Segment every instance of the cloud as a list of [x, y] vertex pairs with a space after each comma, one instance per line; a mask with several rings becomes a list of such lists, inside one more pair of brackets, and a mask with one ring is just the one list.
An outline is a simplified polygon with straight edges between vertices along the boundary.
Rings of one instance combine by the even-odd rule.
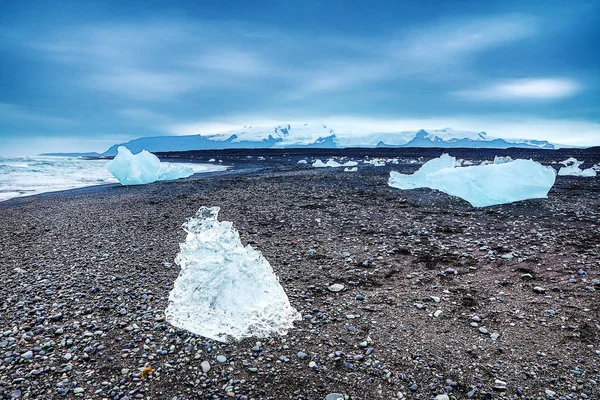
[[[436, 80], [459, 71], [464, 73], [472, 55], [533, 36], [538, 32], [538, 20], [528, 16], [508, 14], [492, 18], [484, 18], [468, 20], [461, 19], [441, 22], [424, 27], [399, 31], [390, 38], [382, 38], [369, 42], [359, 41], [350, 46], [346, 42], [346, 47], [354, 50], [354, 61], [327, 62], [306, 74], [301, 85], [293, 95], [294, 99], [303, 97], [313, 94], [350, 89], [374, 83], [406, 79]], [[453, 72], [448, 72], [450, 64]]]
[[198, 20], [182, 18], [163, 21], [146, 20], [117, 24], [113, 23], [66, 29], [48, 37], [30, 40], [30, 45], [48, 55], [53, 61], [71, 64], [85, 86], [127, 98], [144, 101], [169, 101], [187, 94], [222, 88], [260, 92], [267, 85], [282, 95], [281, 100], [294, 101], [315, 95], [357, 89], [380, 83], [418, 77], [423, 80], [439, 79], [448, 72], [447, 65], [453, 65], [453, 73], [467, 68], [470, 55], [532, 36], [538, 31], [536, 19], [527, 16], [508, 14], [491, 18], [453, 19], [421, 25], [417, 28], [401, 28], [394, 32], [368, 37], [342, 37], [317, 35], [310, 32], [295, 33], [274, 28], [230, 22]]
[[446, 21], [436, 25], [409, 30], [402, 38], [395, 43], [395, 51], [398, 57], [405, 59], [436, 60], [446, 62], [455, 61], [450, 57], [459, 57], [475, 52], [482, 51], [534, 36], [539, 31], [539, 23], [537, 19], [531, 16], [515, 14], [508, 14], [499, 16], [466, 20], [461, 18]]
[[50, 125], [69, 125], [74, 123], [74, 121], [65, 118], [48, 115], [34, 108], [7, 103], [0, 103], [0, 121], [8, 121], [13, 120], [33, 122]]
[[523, 79], [507, 80], [473, 89], [463, 90], [454, 92], [455, 95], [468, 100], [551, 100], [574, 96], [576, 94], [581, 91], [581, 85], [576, 81], [570, 79], [558, 78], [529, 78]]

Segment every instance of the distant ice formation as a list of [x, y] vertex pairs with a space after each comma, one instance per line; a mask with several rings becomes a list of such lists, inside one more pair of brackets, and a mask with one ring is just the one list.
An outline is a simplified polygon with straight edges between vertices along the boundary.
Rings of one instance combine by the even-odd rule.
[[349, 161], [345, 163], [342, 164], [332, 159], [330, 159], [325, 163], [324, 163], [319, 159], [317, 159], [312, 165], [313, 167], [320, 168], [330, 167], [334, 168], [345, 167], [352, 167], [358, 165], [358, 163], [354, 161]]
[[107, 164], [108, 171], [123, 185], [137, 185], [150, 183], [161, 180], [172, 180], [191, 176], [194, 172], [192, 168], [185, 166], [172, 163], [162, 162], [153, 154], [145, 150], [135, 155], [126, 147], [120, 146], [116, 157]]
[[513, 160], [510, 156], [495, 156], [493, 163], [494, 164], [502, 164], [510, 162], [514, 161]]
[[570, 176], [591, 177], [595, 177], [597, 173], [595, 166], [587, 169], [583, 170], [579, 167], [584, 163], [572, 157], [569, 158], [559, 163], [565, 165], [559, 169], [558, 175], [563, 176]]
[[358, 171], [358, 167], [346, 167], [344, 170], [344, 172], [354, 172]]
[[448, 194], [462, 198], [475, 207], [482, 207], [535, 198], [546, 198], [549, 191], [555, 182], [556, 174], [553, 168], [545, 166], [531, 160], [519, 159], [504, 163], [463, 167], [455, 167], [456, 159], [446, 154], [428, 161], [417, 171], [411, 175], [391, 171], [388, 184], [393, 187], [405, 190], [426, 187], [439, 190]]
[[205, 337], [224, 342], [230, 339], [239, 340], [248, 337], [265, 337], [275, 334], [286, 334], [293, 326], [294, 321], [300, 319], [300, 315], [291, 305], [271, 266], [261, 253], [250, 246], [243, 247], [238, 231], [233, 227], [232, 222], [217, 220], [219, 207], [201, 207], [194, 217], [190, 218], [183, 226], [187, 233], [186, 243], [180, 244], [180, 251], [175, 261], [181, 266], [181, 271], [169, 296], [169, 303], [165, 313], [167, 321], [179, 328], [184, 329]]

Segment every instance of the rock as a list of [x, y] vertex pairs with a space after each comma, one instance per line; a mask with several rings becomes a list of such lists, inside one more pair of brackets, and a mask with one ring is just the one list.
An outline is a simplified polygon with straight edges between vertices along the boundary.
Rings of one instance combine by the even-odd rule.
[[436, 318], [438, 318], [442, 315], [442, 311], [440, 310], [438, 310], [432, 315]]
[[335, 283], [337, 284], [333, 284], [328, 287], [328, 290], [332, 292], [339, 292], [341, 291], [346, 287], [342, 284], [341, 284]]
[[207, 361], [203, 361], [201, 364], [201, 368], [203, 372], [204, 373], [208, 373], [210, 371], [211, 367], [209, 362]]
[[317, 365], [314, 361], [310, 361], [309, 363], [309, 367], [313, 369], [316, 369]]
[[21, 397], [22, 393], [20, 390], [15, 390], [9, 394], [9, 398], [12, 399], [19, 399]]
[[500, 334], [495, 332], [490, 334], [490, 337], [492, 341], [496, 341], [500, 336]]
[[297, 353], [297, 357], [301, 359], [305, 359], [309, 356], [305, 353], [300, 351], [300, 352]]
[[85, 389], [80, 387], [78, 387], [73, 390], [73, 393], [77, 394], [82, 393], [86, 390]]
[[344, 400], [345, 396], [343, 394], [335, 393], [330, 393], [332, 394], [328, 394], [325, 398], [325, 400]]
[[222, 355], [218, 355], [216, 358], [216, 360], [220, 363], [225, 363], [227, 361], [226, 357]]
[[488, 334], [488, 330], [486, 328], [482, 327], [480, 327], [479, 330], [480, 333], [484, 334]]
[[21, 358], [23, 358], [29, 360], [33, 358], [33, 353], [32, 351], [28, 351], [26, 352], [22, 354], [21, 353]]
[[533, 288], [533, 291], [537, 293], [545, 293], [546, 291], [547, 290], [539, 286], [537, 286]]
[[440, 394], [435, 397], [435, 400], [449, 400], [449, 396], [446, 394]]

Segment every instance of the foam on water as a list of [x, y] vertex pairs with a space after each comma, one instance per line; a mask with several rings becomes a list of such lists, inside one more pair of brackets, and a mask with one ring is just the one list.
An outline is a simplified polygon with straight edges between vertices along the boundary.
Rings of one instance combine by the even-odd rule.
[[[118, 182], [106, 168], [107, 160], [91, 160], [73, 157], [32, 156], [34, 157], [0, 157], [0, 202], [13, 198], [43, 193]], [[184, 163], [198, 173], [222, 171], [227, 168], [220, 165], [213, 165], [189, 163]]]

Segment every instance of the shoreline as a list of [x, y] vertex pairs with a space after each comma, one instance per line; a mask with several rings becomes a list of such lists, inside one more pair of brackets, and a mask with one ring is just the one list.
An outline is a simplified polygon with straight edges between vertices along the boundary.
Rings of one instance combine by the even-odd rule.
[[[386, 186], [389, 169], [408, 170], [417, 166], [362, 167], [355, 174], [336, 169], [303, 168], [269, 159], [247, 169], [138, 186], [103, 185], [13, 199], [0, 203], [3, 287], [0, 315], [0, 349], [5, 355], [0, 364], [0, 397], [18, 392], [31, 398], [144, 398], [324, 399], [328, 393], [345, 393], [353, 399], [430, 399], [443, 392], [455, 398], [513, 398], [522, 391], [524, 398], [545, 398], [551, 390], [557, 399], [572, 392], [594, 398], [600, 396], [600, 387], [594, 382], [599, 370], [600, 307], [598, 303], [600, 248], [598, 178], [559, 177], [548, 198], [476, 209], [461, 200], [427, 189], [402, 191]], [[173, 261], [186, 234], [180, 227], [201, 206], [221, 206], [220, 220], [232, 221], [244, 241], [261, 251], [272, 266], [292, 304], [304, 316], [286, 336], [222, 344], [172, 328], [163, 318], [168, 296], [179, 269]], [[333, 282], [345, 285], [337, 294], [327, 289]], [[153, 373], [142, 378], [140, 372], [148, 365]], [[201, 362], [209, 361], [210, 371], [202, 373]]]

